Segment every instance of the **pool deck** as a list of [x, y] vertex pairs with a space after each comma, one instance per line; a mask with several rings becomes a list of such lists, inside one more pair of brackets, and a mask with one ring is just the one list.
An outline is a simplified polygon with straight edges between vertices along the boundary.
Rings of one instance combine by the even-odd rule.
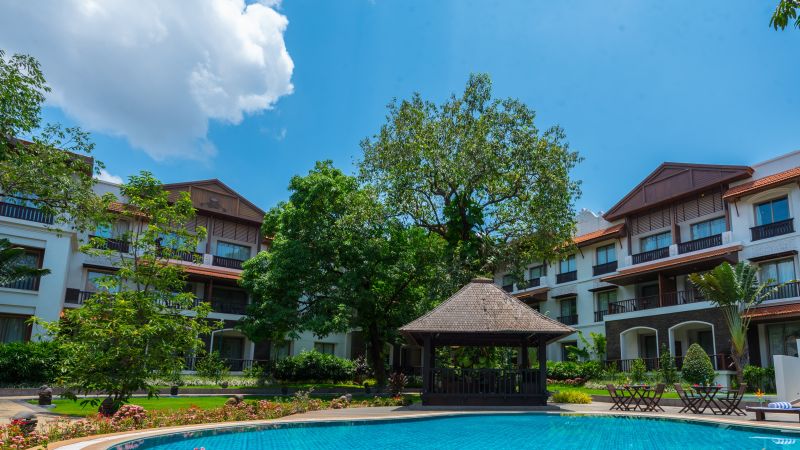
[[711, 414], [696, 415], [692, 414], [679, 414], [680, 407], [665, 407], [665, 412], [654, 413], [609, 411], [610, 403], [597, 402], [586, 405], [562, 404], [552, 404], [546, 407], [531, 407], [527, 408], [513, 407], [478, 408], [462, 407], [426, 407], [418, 404], [407, 407], [371, 407], [316, 411], [265, 421], [231, 422], [216, 424], [194, 425], [113, 434], [83, 438], [51, 444], [48, 448], [58, 448], [62, 450], [104, 450], [113, 445], [130, 440], [177, 432], [191, 431], [212, 428], [223, 428], [252, 425], [283, 423], [297, 423], [414, 418], [420, 418], [466, 414], [503, 413], [512, 414], [517, 413], [538, 412], [554, 414], [573, 413], [592, 415], [609, 415], [676, 419], [709, 423], [779, 429], [796, 434], [800, 439], [800, 424], [795, 416], [773, 415], [774, 420], [756, 422], [752, 413], [745, 416], [715, 416]]

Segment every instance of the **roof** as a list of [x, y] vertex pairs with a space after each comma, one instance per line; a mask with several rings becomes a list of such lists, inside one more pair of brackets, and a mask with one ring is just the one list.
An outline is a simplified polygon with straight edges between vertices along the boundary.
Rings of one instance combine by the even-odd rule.
[[239, 280], [241, 277], [240, 272], [233, 269], [202, 267], [195, 264], [185, 263], [181, 261], [171, 260], [169, 264], [175, 264], [184, 266], [184, 269], [186, 273], [195, 275], [206, 276], [213, 278], [218, 278], [234, 280]]
[[468, 283], [452, 296], [431, 311], [399, 329], [406, 334], [417, 333], [451, 333], [466, 334], [501, 333], [564, 335], [574, 333], [574, 329], [541, 314], [507, 293], [494, 284], [491, 279], [477, 278]]
[[112, 212], [121, 213], [131, 214], [135, 216], [142, 217], [147, 217], [147, 214], [136, 210], [130, 205], [119, 202], [110, 202], [108, 206], [108, 210]]
[[604, 229], [598, 230], [585, 234], [573, 238], [573, 243], [578, 246], [583, 246], [592, 244], [604, 240], [622, 235], [625, 225], [626, 224], [622, 223]]
[[747, 313], [747, 317], [754, 319], [762, 319], [786, 316], [800, 315], [800, 303], [793, 303], [789, 304], [765, 306], [752, 309]]
[[601, 281], [608, 282], [612, 282], [627, 278], [633, 275], [645, 273], [680, 266], [707, 259], [738, 252], [742, 249], [742, 245], [734, 245], [692, 254], [671, 259], [656, 260], [651, 263], [644, 264], [640, 264], [619, 269], [617, 273], [607, 277], [601, 278]]
[[794, 181], [800, 180], [800, 167], [796, 167], [782, 172], [757, 179], [735, 186], [727, 190], [723, 195], [723, 199], [733, 199], [759, 192], [771, 188]]
[[628, 215], [668, 203], [677, 199], [734, 181], [750, 177], [754, 170], [747, 166], [695, 164], [665, 162], [658, 167], [606, 213], [603, 217], [610, 222]]
[[214, 214], [218, 214], [255, 223], [260, 225], [266, 213], [260, 208], [245, 198], [218, 179], [209, 179], [176, 183], [164, 184], [163, 188], [170, 192], [170, 200], [175, 200], [179, 192], [189, 192], [194, 208]]

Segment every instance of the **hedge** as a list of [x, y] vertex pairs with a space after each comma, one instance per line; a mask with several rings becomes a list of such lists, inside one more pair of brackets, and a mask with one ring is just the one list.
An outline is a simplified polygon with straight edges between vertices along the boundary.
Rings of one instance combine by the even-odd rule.
[[0, 384], [9, 385], [16, 385], [20, 384], [31, 385], [50, 383], [56, 378], [60, 364], [61, 357], [58, 346], [52, 342], [15, 342], [11, 343], [0, 344]]
[[276, 362], [273, 372], [273, 377], [279, 381], [294, 382], [327, 383], [339, 383], [353, 381], [355, 373], [355, 364], [351, 360], [313, 351], [308, 351], [295, 356], [282, 359]]
[[581, 362], [569, 361], [547, 361], [547, 378], [554, 380], [566, 380], [580, 378], [587, 380], [599, 377], [603, 371], [603, 367], [601, 363], [594, 361]]

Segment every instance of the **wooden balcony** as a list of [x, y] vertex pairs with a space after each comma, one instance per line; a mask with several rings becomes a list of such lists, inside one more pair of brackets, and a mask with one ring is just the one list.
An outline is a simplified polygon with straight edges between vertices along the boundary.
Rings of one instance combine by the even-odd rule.
[[565, 325], [574, 325], [578, 323], [578, 315], [577, 314], [573, 315], [560, 316], [556, 319], [560, 322]]
[[784, 299], [789, 298], [800, 297], [800, 282], [794, 281], [780, 285], [775, 292], [769, 295], [765, 300], [773, 300]]
[[96, 292], [90, 291], [85, 291], [78, 289], [71, 288], [67, 288], [65, 295], [65, 303], [81, 305], [90, 297]]
[[242, 264], [244, 261], [232, 258], [223, 257], [215, 255], [213, 257], [212, 264], [216, 266], [234, 269], [242, 270]]
[[577, 271], [570, 271], [572, 272], [567, 272], [561, 273], [556, 275], [556, 283], [561, 284], [559, 283], [564, 283], [577, 280]]
[[681, 254], [697, 251], [713, 247], [722, 245], [722, 234], [718, 234], [689, 241], [678, 244], [678, 253]]
[[610, 262], [593, 266], [593, 276], [596, 276], [604, 274], [613, 272], [617, 270], [618, 263], [619, 262], [615, 261]]
[[116, 251], [122, 253], [129, 253], [129, 243], [126, 241], [118, 239], [101, 237], [100, 236], [90, 235], [89, 238], [94, 239], [102, 240], [104, 243], [96, 245], [96, 248], [104, 250], [111, 250]]
[[602, 322], [604, 318], [605, 315], [609, 313], [608, 312], [607, 310], [601, 310], [599, 311], [595, 311], [595, 322]]
[[0, 202], [0, 216], [46, 224], [53, 224], [54, 220], [52, 215], [47, 214], [36, 208], [4, 202]]
[[28, 277], [17, 281], [12, 283], [8, 283], [0, 286], [4, 288], [24, 290], [31, 291], [39, 291], [40, 277], [36, 276], [37, 277]]
[[638, 264], [657, 260], [665, 258], [669, 256], [669, 247], [664, 247], [654, 250], [640, 253], [632, 255], [632, 264]]
[[693, 290], [668, 292], [655, 295], [640, 297], [609, 303], [608, 308], [608, 314], [617, 314], [651, 309], [663, 307], [687, 304], [704, 301], [697, 291]]
[[[732, 370], [733, 364], [733, 360], [729, 354], [721, 353], [710, 355], [709, 354], [714, 370]], [[622, 372], [630, 372], [632, 364], [637, 359], [618, 359], [605, 361], [607, 366], [614, 366]], [[660, 370], [660, 358], [656, 357], [657, 358], [640, 358], [643, 360], [648, 371]], [[675, 364], [677, 369], [681, 371], [684, 357], [682, 356], [675, 356]]]
[[764, 239], [794, 232], [793, 218], [754, 227], [751, 228], [751, 237], [752, 241]]

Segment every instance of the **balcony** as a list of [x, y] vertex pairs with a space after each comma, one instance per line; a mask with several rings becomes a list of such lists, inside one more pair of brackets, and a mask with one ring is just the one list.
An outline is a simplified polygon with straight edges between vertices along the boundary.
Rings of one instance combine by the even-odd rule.
[[222, 267], [242, 270], [242, 264], [244, 261], [232, 258], [223, 257], [214, 255], [212, 261], [212, 265]]
[[509, 293], [514, 291], [514, 285], [512, 282], [511, 284], [507, 284], [502, 286], [502, 288], [504, 291]]
[[572, 272], [567, 272], [561, 273], [556, 275], [556, 283], [559, 284], [577, 280], [577, 271], [570, 271]]
[[713, 247], [722, 245], [723, 241], [722, 234], [718, 234], [681, 243], [677, 245], [678, 253], [681, 254], [697, 251]]
[[617, 261], [610, 262], [593, 266], [593, 276], [596, 276], [616, 271], [618, 265]]
[[595, 311], [595, 322], [602, 322], [604, 317], [608, 312], [607, 310], [601, 310], [599, 311]]
[[90, 291], [84, 291], [77, 289], [71, 288], [67, 288], [65, 296], [65, 303], [81, 305], [90, 297], [96, 292]]
[[705, 301], [697, 291], [693, 290], [687, 290], [683, 291], [668, 292], [657, 295], [646, 296], [609, 303], [608, 308], [608, 314], [617, 314], [663, 307], [687, 304], [703, 301]]
[[755, 241], [768, 238], [791, 233], [794, 232], [793, 219], [791, 218], [785, 220], [762, 225], [751, 228], [751, 237], [752, 241]]
[[578, 315], [568, 315], [564, 316], [560, 316], [556, 319], [560, 322], [565, 325], [574, 325], [578, 323]]
[[15, 289], [30, 291], [39, 291], [40, 277], [36, 276], [37, 277], [29, 277], [19, 280], [15, 282], [2, 285], [0, 287], [4, 288]]
[[669, 247], [664, 247], [654, 250], [640, 253], [632, 255], [632, 264], [638, 264], [657, 260], [665, 258], [669, 256]]
[[800, 297], [800, 282], [796, 281], [792, 281], [778, 286], [776, 290], [763, 300], [775, 300], [791, 298], [796, 297]]
[[46, 214], [40, 210], [32, 207], [3, 202], [0, 202], [0, 216], [46, 224], [53, 224], [54, 220], [52, 215]]
[[94, 239], [103, 240], [102, 245], [100, 242], [94, 247], [103, 250], [111, 250], [116, 251], [122, 253], [129, 253], [129, 243], [126, 241], [118, 239], [101, 237], [100, 236], [90, 235], [89, 238]]
[[211, 301], [212, 311], [219, 313], [231, 314], [244, 315], [246, 312], [247, 304], [237, 303], [232, 303], [227, 301], [213, 300]]

